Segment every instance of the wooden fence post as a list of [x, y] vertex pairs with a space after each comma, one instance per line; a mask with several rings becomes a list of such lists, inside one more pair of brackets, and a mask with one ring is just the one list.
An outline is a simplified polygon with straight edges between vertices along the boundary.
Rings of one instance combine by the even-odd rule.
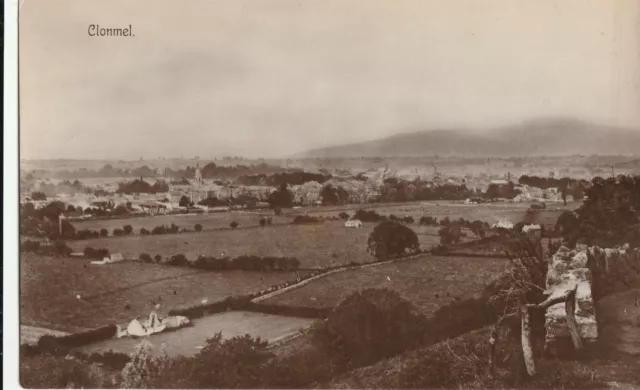
[[520, 305], [521, 319], [521, 339], [523, 355], [528, 375], [530, 376], [534, 376], [536, 372], [531, 335], [530, 312], [530, 308], [525, 304]]
[[568, 293], [565, 303], [566, 316], [566, 320], [570, 335], [575, 349], [580, 351], [583, 347], [583, 343], [580, 336], [577, 323], [575, 316], [575, 310], [576, 294], [578, 286], [577, 283], [574, 288]]

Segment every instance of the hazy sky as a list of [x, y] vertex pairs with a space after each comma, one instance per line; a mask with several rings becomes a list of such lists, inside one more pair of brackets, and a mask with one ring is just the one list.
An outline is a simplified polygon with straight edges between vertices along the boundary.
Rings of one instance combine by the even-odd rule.
[[[377, 138], [399, 132], [445, 126], [492, 126], [534, 117], [567, 116], [603, 123], [640, 128], [640, 0], [482, 0], [356, 0], [217, 0], [24, 0], [20, 13], [21, 158], [119, 158], [128, 159], [198, 155], [204, 158], [226, 154], [272, 157], [298, 152], [304, 149]], [[87, 30], [91, 23], [106, 27], [132, 27], [135, 37], [89, 37]]]

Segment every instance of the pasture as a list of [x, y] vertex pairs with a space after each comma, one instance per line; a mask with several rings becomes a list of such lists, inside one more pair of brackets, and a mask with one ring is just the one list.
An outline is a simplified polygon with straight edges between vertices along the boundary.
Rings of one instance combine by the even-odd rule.
[[311, 282], [304, 286], [262, 301], [263, 303], [285, 305], [324, 308], [334, 307], [350, 294], [362, 289], [373, 288], [387, 288], [392, 289], [411, 302], [425, 315], [430, 315], [443, 305], [453, 302], [457, 299], [465, 300], [481, 292], [484, 287], [501, 274], [507, 263], [506, 259], [450, 257], [442, 257], [425, 255], [417, 258], [402, 260], [391, 263], [340, 272]]
[[[343, 221], [328, 221], [321, 224], [311, 225], [282, 225], [244, 229], [234, 229], [188, 233], [142, 236], [110, 237], [78, 241], [68, 243], [75, 251], [82, 252], [86, 246], [109, 249], [111, 253], [121, 253], [127, 258], [137, 259], [142, 252], [152, 255], [160, 254], [165, 257], [180, 253], [184, 254], [193, 261], [200, 255], [220, 257], [221, 253], [231, 257], [243, 255], [278, 256], [296, 257], [301, 263], [301, 268], [317, 268], [329, 266], [345, 265], [354, 262], [365, 263], [375, 259], [366, 252], [368, 236], [376, 224], [366, 223], [363, 228], [345, 228]], [[418, 235], [423, 248], [428, 249], [439, 242], [436, 228], [411, 225]]]
[[272, 217], [272, 224], [282, 224], [291, 222], [291, 218], [283, 216], [276, 216], [269, 212], [230, 211], [232, 212], [205, 213], [203, 214], [179, 214], [169, 215], [139, 216], [127, 218], [100, 219], [81, 221], [73, 221], [74, 227], [78, 230], [86, 229], [97, 230], [105, 228], [112, 234], [114, 229], [118, 228], [122, 229], [123, 225], [131, 225], [134, 230], [134, 234], [139, 234], [140, 229], [143, 227], [150, 231], [156, 226], [163, 225], [169, 226], [173, 223], [182, 228], [194, 230], [194, 224], [202, 224], [203, 230], [224, 229], [230, 229], [229, 225], [232, 221], [236, 221], [241, 228], [246, 227], [254, 227], [259, 226], [259, 220], [264, 216]]
[[71, 331], [71, 327], [93, 328], [111, 323], [126, 323], [136, 316], [148, 315], [154, 306], [152, 299], [161, 303], [159, 314], [165, 314], [171, 309], [198, 304], [204, 299], [213, 302], [230, 296], [255, 292], [279, 283], [297, 278], [295, 273], [267, 273], [232, 271], [214, 273], [185, 268], [133, 262], [125, 262], [106, 265], [90, 265], [88, 260], [68, 258], [53, 258], [25, 254], [21, 255], [20, 277], [20, 298], [21, 324]]
[[[373, 210], [382, 215], [394, 214], [398, 217], [411, 216], [417, 221], [423, 216], [431, 216], [441, 220], [447, 217], [452, 221], [461, 218], [472, 221], [477, 220], [491, 224], [504, 220], [514, 223], [520, 222], [532, 203], [524, 202], [500, 202], [480, 204], [466, 204], [461, 201], [419, 201], [421, 202], [384, 203], [361, 205], [329, 206], [321, 206], [303, 210], [293, 210], [291, 214], [306, 212], [311, 215], [318, 216], [332, 216], [344, 211], [352, 215], [359, 209]], [[565, 206], [561, 203], [548, 203], [547, 208], [537, 213], [538, 222], [547, 225], [554, 225], [558, 217], [563, 211], [577, 209], [582, 202], [572, 202]]]
[[[145, 338], [154, 345], [153, 353], [160, 356], [164, 350], [170, 357], [179, 355], [190, 356], [194, 355], [206, 344], [206, 340], [220, 331], [224, 339], [247, 334], [261, 339], [270, 343], [297, 333], [302, 329], [309, 327], [315, 320], [302, 318], [282, 316], [249, 312], [233, 311], [212, 315], [194, 320], [193, 326], [188, 327], [169, 332], [152, 335]], [[96, 352], [103, 353], [111, 350], [117, 352], [130, 354], [134, 352], [141, 340], [137, 338], [122, 338], [120, 339], [111, 339], [83, 346], [75, 349], [88, 354]]]

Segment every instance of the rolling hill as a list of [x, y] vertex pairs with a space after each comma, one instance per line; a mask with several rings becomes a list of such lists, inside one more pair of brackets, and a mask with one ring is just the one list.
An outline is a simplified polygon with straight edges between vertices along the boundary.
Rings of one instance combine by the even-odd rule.
[[627, 129], [596, 125], [572, 119], [548, 119], [546, 120], [533, 120], [510, 126], [470, 132], [463, 129], [444, 129], [398, 134], [390, 137], [358, 143], [310, 150], [297, 156], [311, 158], [357, 157], [414, 157], [435, 155], [446, 156], [491, 156], [495, 157], [526, 156], [605, 155], [640, 155], [640, 129]]

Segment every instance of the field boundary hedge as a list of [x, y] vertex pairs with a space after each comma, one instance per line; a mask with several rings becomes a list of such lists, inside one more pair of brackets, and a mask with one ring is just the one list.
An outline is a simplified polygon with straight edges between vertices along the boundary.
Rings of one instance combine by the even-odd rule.
[[21, 353], [29, 356], [45, 352], [60, 353], [68, 349], [82, 346], [88, 344], [110, 339], [116, 336], [117, 330], [117, 326], [113, 324], [109, 324], [104, 326], [80, 332], [68, 334], [63, 336], [45, 335], [40, 337], [36, 345], [21, 345]]

